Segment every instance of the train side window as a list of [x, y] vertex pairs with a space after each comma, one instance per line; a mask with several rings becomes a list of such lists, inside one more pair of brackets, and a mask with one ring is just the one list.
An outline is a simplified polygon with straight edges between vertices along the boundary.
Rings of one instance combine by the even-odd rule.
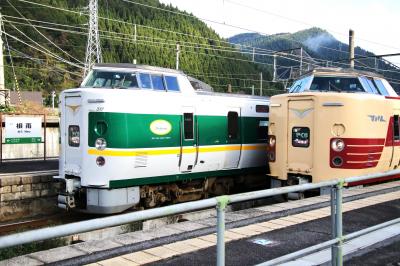
[[170, 76], [164, 76], [165, 82], [167, 86], [167, 90], [170, 91], [180, 91], [179, 85], [176, 77]]
[[194, 123], [193, 117], [193, 113], [184, 113], [184, 139], [186, 140], [190, 140], [194, 139], [194, 131], [193, 133], [194, 128], [193, 121]]
[[399, 115], [394, 115], [394, 119], [393, 124], [394, 122], [393, 129], [393, 136], [394, 140], [400, 140], [400, 133], [399, 129], [400, 131], [399, 120]]
[[140, 78], [141, 88], [146, 89], [151, 89], [152, 87], [151, 81], [150, 74], [140, 73], [139, 76]]
[[259, 121], [258, 130], [258, 139], [261, 140], [266, 140], [268, 137], [268, 121]]
[[165, 90], [164, 85], [163, 79], [161, 75], [151, 75], [152, 85], [153, 85], [153, 89], [158, 90], [163, 90], [161, 91]]
[[382, 82], [382, 80], [378, 79], [373, 79], [374, 84], [375, 84], [379, 91], [381, 95], [388, 96], [389, 96], [389, 94], [387, 90]]
[[269, 111], [269, 106], [267, 105], [256, 105], [256, 112], [259, 113], [268, 113]]
[[236, 139], [238, 138], [239, 124], [238, 113], [236, 112], [228, 112], [228, 139]]

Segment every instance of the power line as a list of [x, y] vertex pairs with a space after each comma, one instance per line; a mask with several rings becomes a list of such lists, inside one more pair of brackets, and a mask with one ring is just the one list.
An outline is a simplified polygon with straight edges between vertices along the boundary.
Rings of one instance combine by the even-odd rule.
[[62, 52], [71, 58], [77, 61], [78, 62], [83, 64], [83, 62], [82, 62], [68, 53], [58, 46], [48, 38], [45, 35], [35, 28], [35, 26], [30, 23], [29, 20], [26, 20], [25, 15], [24, 17], [20, 11], [13, 5], [11, 3], [9, 0], [7, 0], [8, 4], [24, 19], [31, 25], [36, 32], [37, 32], [44, 38], [48, 41], [54, 46]]

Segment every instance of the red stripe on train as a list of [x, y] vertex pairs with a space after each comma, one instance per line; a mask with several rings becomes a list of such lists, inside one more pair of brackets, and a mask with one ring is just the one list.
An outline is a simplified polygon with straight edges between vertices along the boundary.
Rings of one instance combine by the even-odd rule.
[[343, 156], [347, 156], [348, 153], [359, 153], [364, 154], [375, 153], [379, 153], [383, 151], [383, 147], [385, 146], [346, 146], [342, 152], [337, 152], [338, 155], [343, 154]]
[[385, 143], [385, 139], [383, 138], [343, 138], [342, 140], [344, 141], [346, 145], [384, 145]]
[[373, 154], [347, 154], [346, 159], [346, 161], [362, 161], [360, 162], [370, 161], [379, 160], [381, 156], [381, 153], [377, 153]]

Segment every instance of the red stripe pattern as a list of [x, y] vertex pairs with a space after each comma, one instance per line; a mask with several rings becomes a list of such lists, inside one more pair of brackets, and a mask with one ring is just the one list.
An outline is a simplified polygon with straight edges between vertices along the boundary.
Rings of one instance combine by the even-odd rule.
[[[329, 143], [330, 155], [330, 165], [332, 168], [349, 169], [360, 169], [371, 168], [376, 167], [378, 163], [382, 153], [385, 143], [385, 138], [341, 138], [345, 144], [345, 148], [340, 152], [336, 152], [331, 148], [331, 144], [333, 140], [338, 138], [332, 138]], [[343, 161], [342, 165], [338, 166], [334, 165], [333, 161], [336, 157], [340, 157]]]

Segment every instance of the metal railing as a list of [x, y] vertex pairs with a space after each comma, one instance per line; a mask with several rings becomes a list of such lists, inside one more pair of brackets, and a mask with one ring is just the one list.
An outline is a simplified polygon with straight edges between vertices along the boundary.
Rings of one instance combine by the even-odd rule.
[[342, 232], [342, 194], [343, 186], [347, 183], [363, 181], [392, 176], [400, 176], [400, 169], [387, 172], [333, 180], [312, 184], [307, 184], [278, 188], [269, 189], [207, 199], [177, 204], [169, 206], [100, 218], [40, 229], [0, 237], [0, 249], [33, 242], [76, 234], [134, 222], [157, 218], [199, 210], [216, 206], [217, 214], [217, 266], [225, 265], [225, 244], [224, 240], [225, 224], [225, 210], [228, 204], [274, 196], [290, 193], [322, 188], [327, 187], [331, 187], [331, 203], [332, 233], [333, 239], [328, 241], [288, 255], [264, 263], [261, 265], [272, 265], [295, 259], [330, 246], [332, 247], [332, 265], [343, 265], [342, 245], [344, 241], [357, 237], [392, 224], [400, 222], [400, 218], [380, 225], [375, 226], [344, 236]]

